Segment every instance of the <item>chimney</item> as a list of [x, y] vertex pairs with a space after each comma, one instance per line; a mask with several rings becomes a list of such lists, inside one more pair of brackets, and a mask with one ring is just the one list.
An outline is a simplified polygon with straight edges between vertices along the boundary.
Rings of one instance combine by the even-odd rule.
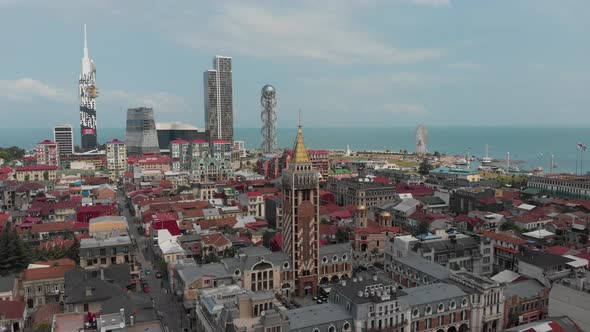
[[120, 311], [121, 318], [124, 325], [125, 325], [126, 317], [125, 318], [124, 308], [121, 308]]

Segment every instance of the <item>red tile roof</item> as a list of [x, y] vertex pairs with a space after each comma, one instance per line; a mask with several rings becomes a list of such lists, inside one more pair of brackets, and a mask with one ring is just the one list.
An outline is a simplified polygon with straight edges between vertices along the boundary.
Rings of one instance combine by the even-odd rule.
[[50, 266], [45, 268], [37, 268], [27, 269], [23, 271], [23, 281], [30, 281], [61, 278], [64, 278], [66, 271], [75, 269], [75, 263], [71, 260], [69, 260], [71, 264], [67, 265], [60, 265], [54, 266], [61, 263], [59, 261], [37, 262], [40, 264], [44, 264], [49, 263]]
[[203, 139], [195, 139], [190, 142], [192, 143], [206, 143], [208, 142]]
[[215, 140], [214, 140], [210, 143], [216, 144], [229, 143], [225, 140], [221, 139], [217, 139]]
[[564, 246], [558, 245], [556, 245], [545, 249], [545, 252], [561, 256], [564, 255], [571, 250], [572, 250], [572, 248]]
[[171, 144], [181, 144], [188, 143], [188, 141], [183, 139], [175, 139], [169, 142]]
[[202, 240], [204, 244], [204, 245], [217, 247], [217, 248], [229, 245], [231, 245], [231, 242], [221, 233], [214, 233], [212, 234], [208, 234], [202, 235]]
[[508, 235], [504, 233], [499, 233], [487, 231], [483, 233], [483, 236], [499, 241], [504, 241], [502, 242], [510, 243], [516, 245], [523, 245], [527, 243], [527, 241], [520, 238]]
[[527, 213], [515, 217], [511, 219], [515, 222], [526, 223], [532, 223], [540, 221], [547, 220], [547, 218], [536, 214], [531, 213]]
[[181, 235], [181, 233], [178, 224], [174, 218], [168, 217], [167, 218], [167, 214], [157, 214], [163, 219], [156, 218], [152, 223], [154, 230], [158, 230], [167, 229], [170, 233], [173, 236], [177, 236]]
[[44, 145], [48, 145], [49, 144], [53, 145], [57, 144], [57, 143], [50, 140], [46, 140], [48, 139], [44, 140], [36, 144]]
[[485, 224], [485, 223], [482, 219], [470, 217], [466, 215], [460, 215], [456, 217], [455, 216], [455, 221], [460, 222], [465, 222], [473, 226], [480, 226]]
[[58, 167], [57, 166], [49, 165], [45, 165], [41, 164], [39, 165], [33, 165], [20, 167], [16, 169], [17, 172], [32, 171], [38, 171], [53, 170], [57, 170]]
[[51, 232], [55, 232], [71, 230], [79, 230], [88, 229], [89, 224], [80, 222], [53, 222], [51, 223], [33, 224], [31, 228], [31, 233]]
[[18, 320], [23, 319], [25, 310], [25, 302], [21, 301], [0, 301], [0, 314], [4, 315], [7, 319]]
[[107, 142], [107, 144], [123, 144], [124, 142], [116, 138], [115, 138], [112, 140]]

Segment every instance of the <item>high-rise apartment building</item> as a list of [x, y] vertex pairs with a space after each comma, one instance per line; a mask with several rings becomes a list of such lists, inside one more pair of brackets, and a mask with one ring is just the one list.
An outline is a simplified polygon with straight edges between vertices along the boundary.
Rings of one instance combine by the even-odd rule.
[[80, 113], [81, 139], [81, 147], [83, 151], [87, 151], [97, 149], [98, 145], [97, 140], [96, 100], [97, 94], [98, 96], [96, 85], [96, 66], [92, 59], [89, 56], [86, 35], [86, 25], [84, 25], [84, 54], [82, 60], [82, 72], [79, 78]]
[[283, 195], [283, 250], [291, 257], [293, 264], [293, 274], [294, 286], [297, 296], [304, 296], [317, 293], [319, 274], [319, 176], [317, 171], [313, 169], [303, 138], [301, 125], [298, 130], [297, 136], [293, 151], [293, 158], [288, 168], [283, 171], [282, 179]]
[[126, 145], [124, 142], [117, 139], [113, 139], [112, 141], [107, 142], [106, 146], [107, 168], [110, 180], [114, 182], [124, 175], [127, 168], [127, 150]]
[[153, 109], [146, 107], [141, 107], [137, 108], [129, 108], [127, 112], [126, 133], [125, 141], [127, 146], [127, 151], [129, 155], [137, 155], [149, 153], [157, 154], [159, 151], [158, 139], [155, 125]]
[[233, 102], [231, 57], [216, 56], [213, 63], [214, 68], [204, 72], [204, 86], [205, 128], [209, 131], [210, 137], [209, 141], [222, 139], [229, 142], [233, 142]]
[[58, 145], [58, 151], [60, 158], [61, 156], [72, 155], [74, 152], [74, 135], [72, 126], [69, 124], [62, 124], [54, 127], [54, 140]]
[[44, 141], [37, 143], [35, 153], [37, 164], [46, 165], [59, 166], [59, 161], [58, 144], [50, 140], [44, 140]]

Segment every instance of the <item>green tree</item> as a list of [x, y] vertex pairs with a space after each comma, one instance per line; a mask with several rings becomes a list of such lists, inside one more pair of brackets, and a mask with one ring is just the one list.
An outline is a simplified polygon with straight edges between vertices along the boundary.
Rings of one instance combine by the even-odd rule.
[[48, 171], [44, 171], [43, 174], [43, 178], [45, 181], [49, 180], [49, 175]]
[[79, 256], [80, 244], [76, 237], [75, 239], [74, 237], [74, 241], [70, 247], [71, 248], [68, 248], [65, 254], [67, 257], [73, 260], [77, 263], [79, 263]]
[[441, 154], [437, 151], [435, 151], [433, 155], [434, 155], [434, 157], [440, 158], [441, 156]]
[[429, 159], [423, 159], [421, 163], [419, 164], [418, 173], [422, 175], [428, 175], [429, 173], [433, 168], [433, 167], [428, 160]]
[[323, 224], [330, 224], [330, 222], [325, 218], [321, 218], [321, 219], [320, 223]]
[[349, 242], [349, 237], [348, 232], [342, 229], [338, 229], [335, 234], [336, 240], [339, 243]]
[[30, 175], [26, 174], [28, 175], [25, 175], [24, 180], [26, 182], [28, 182], [30, 179]]
[[418, 223], [416, 230], [416, 235], [423, 234], [425, 234], [429, 232], [429, 225], [426, 221], [422, 221]]

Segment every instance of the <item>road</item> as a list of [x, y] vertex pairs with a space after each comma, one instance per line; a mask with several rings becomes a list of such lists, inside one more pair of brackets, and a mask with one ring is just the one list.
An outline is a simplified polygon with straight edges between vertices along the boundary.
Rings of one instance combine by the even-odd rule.
[[[118, 196], [118, 201], [122, 216], [126, 217], [129, 224], [130, 237], [136, 241], [136, 258], [143, 268], [149, 267], [153, 270], [150, 275], [141, 274], [148, 282], [150, 290], [150, 294], [154, 301], [155, 308], [162, 316], [162, 322], [169, 332], [181, 332], [183, 327], [182, 324], [187, 324], [187, 316], [184, 312], [182, 305], [173, 295], [169, 289], [169, 285], [165, 279], [157, 279], [155, 276], [156, 269], [153, 263], [153, 253], [146, 237], [139, 233], [137, 229], [137, 225], [126, 204], [124, 193], [119, 189]], [[143, 249], [147, 246], [147, 250]]]

